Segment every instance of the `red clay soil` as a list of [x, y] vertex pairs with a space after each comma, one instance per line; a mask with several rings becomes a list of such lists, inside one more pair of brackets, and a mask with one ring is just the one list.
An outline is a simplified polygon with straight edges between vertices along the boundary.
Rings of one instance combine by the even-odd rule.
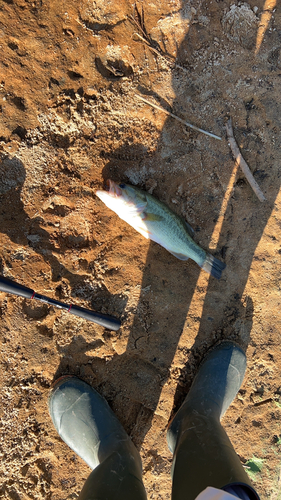
[[[168, 422], [185, 397], [200, 362], [209, 347], [221, 339], [233, 339], [247, 351], [248, 367], [243, 385], [222, 423], [262, 499], [277, 500], [280, 496], [281, 428], [281, 358], [280, 325], [281, 203], [280, 190], [281, 168], [281, 8], [276, 0], [209, 0], [154, 0], [138, 3], [138, 13], [127, 0], [79, 1], [3, 0], [0, 5], [0, 273], [45, 295], [119, 317], [123, 324], [118, 332], [111, 331], [47, 305], [0, 292], [1, 342], [1, 481], [0, 494], [10, 500], [77, 498], [90, 469], [59, 439], [48, 414], [47, 401], [50, 385], [60, 374], [73, 373], [92, 385], [106, 398], [141, 453], [148, 499], [170, 499], [171, 490], [170, 470], [172, 459], [165, 440]], [[158, 245], [147, 241], [112, 212], [94, 195], [108, 178], [136, 185], [152, 193], [189, 222], [194, 229], [196, 242], [227, 264], [220, 281], [208, 276], [193, 261], [181, 262]], [[239, 147], [267, 201], [260, 202], [235, 164], [226, 137], [225, 123], [230, 116]], [[222, 137], [221, 141], [196, 132], [137, 99], [136, 93], [193, 124]]]

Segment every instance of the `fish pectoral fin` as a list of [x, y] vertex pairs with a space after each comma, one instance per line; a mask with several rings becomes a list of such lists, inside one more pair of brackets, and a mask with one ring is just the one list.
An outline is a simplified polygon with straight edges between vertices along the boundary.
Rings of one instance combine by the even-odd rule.
[[185, 221], [185, 222], [187, 229], [189, 235], [193, 238], [195, 233], [194, 229], [189, 225], [187, 221]]
[[143, 215], [142, 220], [147, 221], [153, 221], [158, 222], [163, 220], [164, 219], [160, 216], [152, 213], [143, 212]]
[[185, 261], [186, 261], [190, 258], [185, 255], [180, 253], [178, 253], [174, 252], [170, 250], [168, 250], [170, 253], [180, 260]]
[[139, 216], [143, 218], [143, 214], [147, 205], [147, 203], [145, 202], [139, 202], [135, 204], [128, 204], [127, 209], [128, 213], [132, 216]]

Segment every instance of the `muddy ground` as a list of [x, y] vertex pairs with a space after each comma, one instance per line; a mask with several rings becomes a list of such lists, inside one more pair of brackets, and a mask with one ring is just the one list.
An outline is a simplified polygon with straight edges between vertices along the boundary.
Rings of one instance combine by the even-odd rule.
[[[232, 338], [247, 351], [248, 367], [243, 386], [222, 423], [262, 499], [280, 498], [281, 418], [280, 266], [281, 262], [281, 137], [281, 9], [276, 0], [209, 0], [154, 0], [137, 3], [139, 17], [132, 3], [125, 0], [76, 1], [4, 0], [0, 1], [0, 218], [0, 272], [42, 294], [119, 317], [123, 325], [116, 333], [39, 302], [0, 293], [1, 339], [1, 497], [12, 499], [76, 499], [90, 470], [58, 437], [47, 412], [47, 398], [50, 385], [61, 373], [77, 374], [104, 395], [140, 451], [143, 462], [145, 485], [149, 499], [169, 499], [171, 490], [170, 468], [172, 459], [165, 438], [168, 421], [183, 400], [205, 351], [220, 339]], [[181, 262], [155, 243], [149, 243], [106, 207], [94, 194], [108, 178], [131, 183], [149, 191], [186, 219], [195, 230], [195, 240], [227, 264], [220, 282], [209, 276], [192, 261]], [[236, 140], [267, 200], [260, 203], [239, 169], [235, 176], [235, 164], [226, 138], [225, 121], [231, 116]], [[137, 99], [136, 94], [219, 136], [221, 141], [194, 131]]]

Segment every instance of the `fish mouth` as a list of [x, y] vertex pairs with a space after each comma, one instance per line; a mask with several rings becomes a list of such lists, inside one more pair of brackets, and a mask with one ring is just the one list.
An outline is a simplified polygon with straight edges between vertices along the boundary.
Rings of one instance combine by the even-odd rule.
[[122, 193], [122, 191], [120, 187], [114, 181], [110, 180], [109, 179], [106, 183], [107, 190], [110, 196], [115, 197], [119, 197]]

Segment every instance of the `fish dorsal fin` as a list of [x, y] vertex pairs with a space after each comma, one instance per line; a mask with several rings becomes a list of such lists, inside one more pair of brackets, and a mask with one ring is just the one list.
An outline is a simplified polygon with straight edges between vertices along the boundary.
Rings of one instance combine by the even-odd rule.
[[193, 238], [195, 233], [194, 229], [189, 225], [187, 221], [184, 221], [186, 225], [187, 230], [189, 235]]
[[142, 220], [145, 221], [151, 221], [158, 222], [163, 220], [163, 216], [162, 218], [161, 216], [156, 214], [150, 213], [144, 211], [143, 214]]
[[186, 255], [179, 253], [173, 252], [170, 250], [168, 250], [170, 253], [180, 260], [185, 261], [187, 261], [189, 257], [186, 256]]

